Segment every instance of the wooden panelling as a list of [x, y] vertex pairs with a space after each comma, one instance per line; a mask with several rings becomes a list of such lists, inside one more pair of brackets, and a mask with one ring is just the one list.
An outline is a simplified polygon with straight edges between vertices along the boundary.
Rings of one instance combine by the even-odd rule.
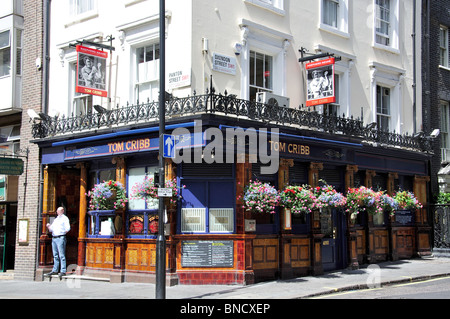
[[397, 254], [399, 258], [410, 258], [414, 255], [415, 247], [415, 229], [413, 228], [400, 228], [395, 230], [396, 236], [396, 242]]
[[253, 239], [253, 266], [255, 270], [270, 269], [278, 269], [278, 239]]
[[310, 243], [310, 239], [292, 239], [290, 247], [290, 252], [291, 252], [290, 256], [291, 266], [295, 268], [304, 267], [308, 267], [311, 265], [311, 261], [310, 250], [311, 252]]
[[375, 254], [386, 254], [386, 256], [389, 252], [389, 241], [388, 236], [389, 238], [388, 230], [374, 230], [373, 233], [374, 239], [373, 237], [374, 249]]

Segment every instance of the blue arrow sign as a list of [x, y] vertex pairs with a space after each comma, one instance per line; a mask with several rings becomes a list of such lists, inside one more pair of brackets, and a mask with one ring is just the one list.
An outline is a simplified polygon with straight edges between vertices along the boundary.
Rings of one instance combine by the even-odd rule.
[[163, 157], [165, 158], [169, 158], [174, 159], [175, 157], [175, 136], [171, 135], [166, 135], [166, 133], [163, 137], [164, 149]]

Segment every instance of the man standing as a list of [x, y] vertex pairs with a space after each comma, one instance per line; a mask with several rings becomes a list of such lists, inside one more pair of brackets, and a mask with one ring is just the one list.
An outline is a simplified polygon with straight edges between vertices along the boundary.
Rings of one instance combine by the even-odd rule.
[[70, 231], [70, 223], [68, 217], [64, 213], [64, 208], [60, 206], [57, 210], [57, 216], [52, 224], [46, 224], [47, 228], [52, 234], [52, 248], [54, 260], [54, 265], [52, 271], [45, 276], [51, 276], [57, 274], [60, 268], [59, 276], [61, 277], [66, 275], [66, 259], [65, 255], [66, 245], [66, 233]]

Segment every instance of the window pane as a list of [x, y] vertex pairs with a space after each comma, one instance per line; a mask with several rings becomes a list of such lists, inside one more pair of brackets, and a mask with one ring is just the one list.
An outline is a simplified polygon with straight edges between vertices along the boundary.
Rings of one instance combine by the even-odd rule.
[[3, 32], [0, 33], [0, 48], [2, 48], [9, 47], [10, 43], [10, 30]]
[[262, 54], [256, 53], [255, 74], [256, 81], [255, 85], [260, 87], [264, 87], [264, 57]]
[[[143, 168], [137, 168], [129, 169], [128, 186], [128, 194], [131, 195], [134, 185], [143, 181], [145, 177], [145, 167], [141, 167]], [[129, 199], [128, 206], [129, 210], [144, 210], [145, 208], [145, 200], [141, 199], [132, 199], [129, 195]]]
[[323, 0], [323, 23], [337, 28], [338, 12], [338, 8], [339, 2], [335, 0]]
[[8, 48], [0, 50], [0, 76], [5, 76], [10, 75], [11, 63], [11, 58], [10, 49], [8, 46]]

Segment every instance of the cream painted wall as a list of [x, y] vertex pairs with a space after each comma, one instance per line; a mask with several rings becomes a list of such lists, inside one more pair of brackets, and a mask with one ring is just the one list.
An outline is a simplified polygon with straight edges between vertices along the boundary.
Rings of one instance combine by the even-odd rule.
[[[248, 99], [248, 50], [255, 50], [274, 55], [274, 94], [290, 97], [290, 107], [296, 108], [305, 103], [305, 80], [304, 65], [298, 62], [301, 47], [308, 49], [309, 53], [330, 52], [342, 57], [336, 68], [345, 86], [341, 96], [341, 112], [348, 116], [359, 117], [363, 114], [365, 125], [376, 120], [374, 93], [377, 84], [388, 85], [391, 89], [394, 101], [392, 107], [399, 110], [393, 118], [393, 130], [404, 133], [413, 131], [412, 105], [413, 101], [412, 4], [408, 1], [399, 1], [398, 9], [394, 13], [399, 15], [398, 36], [398, 49], [386, 50], [374, 45], [373, 12], [374, 0], [343, 1], [348, 4], [347, 30], [337, 32], [320, 25], [320, 0], [276, 0], [277, 8], [271, 7], [258, 0], [166, 0], [166, 8], [170, 13], [167, 32], [167, 71], [191, 70], [191, 86], [171, 90], [174, 95], [183, 97], [194, 93], [203, 94], [210, 84], [211, 79], [218, 93], [226, 92]], [[157, 41], [158, 23], [158, 2], [148, 0], [137, 1], [125, 0], [112, 1], [98, 0], [98, 9], [95, 14], [82, 21], [74, 21], [69, 17], [68, 0], [52, 2], [52, 17], [50, 111], [68, 115], [69, 63], [75, 59], [74, 49], [68, 44], [84, 38], [106, 37], [111, 34], [116, 38], [113, 44], [116, 48], [113, 57], [112, 98], [114, 103], [122, 106], [128, 102], [133, 103], [133, 73], [129, 67], [134, 62], [133, 48], [140, 43]], [[420, 4], [417, 8], [417, 123], [420, 131], [421, 113]], [[236, 58], [236, 75], [231, 75], [212, 70], [212, 57], [214, 53]], [[235, 43], [243, 45], [241, 55], [235, 55]], [[203, 38], [208, 40], [208, 50], [204, 51]], [[96, 98], [95, 103], [105, 105], [107, 101]]]

